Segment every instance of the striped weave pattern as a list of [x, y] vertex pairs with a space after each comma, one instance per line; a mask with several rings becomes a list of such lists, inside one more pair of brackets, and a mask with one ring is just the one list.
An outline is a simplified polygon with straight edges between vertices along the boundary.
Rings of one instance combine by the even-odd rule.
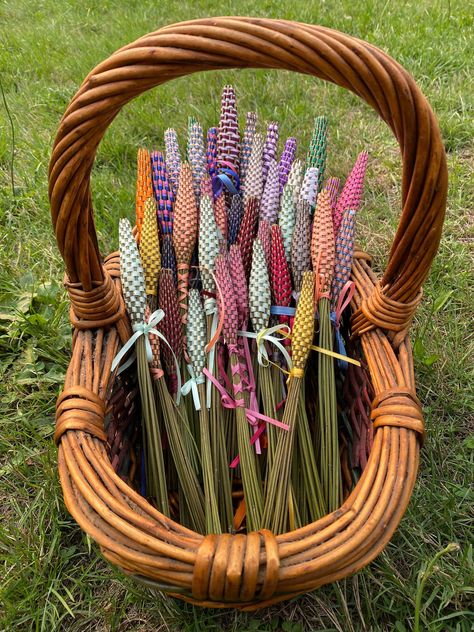
[[345, 209], [341, 224], [336, 238], [334, 276], [332, 284], [332, 299], [333, 307], [336, 303], [340, 292], [345, 284], [350, 278], [354, 249], [355, 220], [356, 212], [354, 209]]
[[145, 201], [150, 197], [153, 196], [153, 189], [151, 173], [150, 153], [145, 148], [140, 148], [137, 153], [137, 170], [136, 193], [136, 223], [138, 234], [138, 240], [141, 236], [141, 232], [144, 216]]
[[292, 289], [290, 272], [287, 260], [285, 254], [281, 228], [277, 225], [271, 226], [271, 249], [270, 270], [271, 286], [273, 301], [275, 305], [282, 306], [289, 306], [291, 302], [291, 295]]
[[156, 213], [156, 203], [153, 197], [146, 199], [143, 224], [139, 250], [145, 277], [146, 294], [149, 296], [156, 296], [157, 292], [158, 274], [159, 276], [161, 258]]
[[252, 255], [252, 243], [257, 231], [258, 207], [258, 200], [255, 198], [249, 198], [245, 204], [245, 208], [237, 240], [237, 243], [240, 247], [243, 264], [247, 277], [250, 271]]
[[278, 122], [270, 122], [267, 126], [267, 130], [263, 152], [263, 160], [262, 175], [265, 183], [271, 162], [277, 158], [276, 157], [277, 148], [279, 136]]
[[201, 125], [196, 122], [191, 125], [188, 138], [188, 159], [191, 166], [195, 195], [198, 202], [200, 198], [201, 181], [207, 173], [207, 168], [206, 155], [203, 138], [203, 131]]
[[269, 160], [268, 173], [265, 183], [260, 206], [260, 218], [266, 220], [271, 224], [277, 222], [280, 203], [278, 165], [273, 158]]
[[284, 149], [281, 155], [280, 160], [278, 166], [279, 174], [280, 194], [283, 194], [283, 189], [287, 182], [291, 167], [296, 155], [297, 146], [297, 142], [294, 137], [290, 137], [286, 140]]
[[211, 177], [214, 177], [217, 173], [217, 128], [212, 127], [208, 129], [207, 135], [206, 154], [206, 159], [208, 172]]
[[336, 208], [334, 212], [334, 231], [337, 236], [344, 212], [348, 209], [352, 209], [357, 212], [359, 209], [362, 197], [364, 182], [368, 159], [368, 153], [364, 151], [359, 154], [353, 168], [347, 178], [337, 202]]
[[234, 90], [232, 86], [226, 85], [223, 90], [221, 100], [221, 113], [217, 136], [217, 156], [218, 162], [223, 161], [231, 162], [237, 172], [239, 168], [240, 146], [240, 137], [236, 105], [236, 98]]
[[234, 288], [232, 282], [226, 256], [221, 254], [216, 258], [215, 267], [215, 272], [217, 284], [219, 285], [220, 291], [217, 296], [218, 308], [221, 319], [223, 315], [223, 334], [224, 342], [231, 345], [236, 344], [237, 338], [237, 332], [239, 324], [239, 314], [237, 306]]
[[313, 131], [308, 153], [306, 165], [308, 169], [312, 167], [318, 169], [319, 175], [319, 190], [321, 190], [326, 167], [327, 151], [328, 122], [326, 116], [320, 116], [315, 119]]
[[281, 229], [284, 247], [287, 260], [290, 261], [291, 251], [291, 246], [296, 219], [296, 204], [294, 200], [293, 190], [291, 186], [287, 184], [284, 188], [281, 203], [279, 218], [279, 225]]
[[248, 295], [247, 280], [239, 246], [235, 244], [230, 247], [229, 256], [229, 270], [234, 290], [239, 319], [238, 325], [240, 329], [246, 329], [249, 316], [249, 310]]
[[174, 199], [168, 178], [165, 160], [162, 152], [156, 151], [152, 151], [151, 156], [153, 191], [157, 202], [157, 215], [162, 235], [169, 234], [172, 232], [173, 224], [173, 203]]
[[230, 207], [228, 215], [228, 245], [230, 246], [236, 243], [242, 219], [243, 212], [243, 208], [242, 197], [238, 194], [232, 195]]

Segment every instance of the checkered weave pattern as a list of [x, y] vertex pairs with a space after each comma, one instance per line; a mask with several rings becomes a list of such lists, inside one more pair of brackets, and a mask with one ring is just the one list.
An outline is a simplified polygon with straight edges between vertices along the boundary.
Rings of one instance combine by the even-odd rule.
[[145, 149], [142, 148], [138, 150], [137, 157], [137, 170], [136, 193], [136, 224], [138, 232], [138, 240], [141, 236], [141, 232], [144, 216], [145, 201], [150, 197], [153, 196], [153, 191], [151, 171], [150, 153]]
[[207, 342], [207, 330], [206, 319], [198, 289], [192, 289], [189, 291], [188, 304], [187, 341], [187, 350], [195, 375], [199, 377], [206, 363], [205, 347]]
[[327, 117], [321, 116], [315, 119], [313, 131], [306, 162], [307, 168], [313, 167], [319, 170], [319, 190], [321, 190], [326, 167], [327, 149], [328, 123]]
[[359, 210], [362, 197], [365, 176], [368, 159], [368, 153], [364, 151], [359, 154], [353, 168], [347, 178], [337, 202], [334, 214], [334, 227], [335, 233], [337, 236], [342, 219], [344, 213], [346, 209], [352, 209], [357, 212]]
[[162, 242], [161, 259], [161, 267], [171, 270], [175, 286], [177, 286], [177, 266], [175, 253], [173, 243], [173, 239], [171, 233], [163, 236]]
[[240, 137], [236, 104], [236, 98], [234, 88], [230, 85], [226, 85], [223, 89], [221, 100], [221, 112], [219, 125], [217, 135], [217, 162], [224, 161], [230, 162], [238, 173], [239, 168], [240, 148]]
[[290, 172], [288, 176], [287, 187], [291, 188], [293, 192], [293, 198], [296, 205], [299, 198], [300, 191], [303, 180], [304, 173], [303, 162], [299, 159], [295, 159], [291, 167]]
[[201, 274], [203, 289], [207, 292], [214, 293], [215, 285], [212, 276], [209, 271], [214, 271], [216, 257], [219, 253], [219, 243], [217, 226], [214, 215], [212, 203], [209, 197], [203, 197], [200, 203], [200, 214], [198, 244], [199, 262], [201, 267]]
[[214, 199], [213, 194], [212, 185], [212, 181], [209, 175], [205, 175], [202, 179], [201, 181], [200, 188], [200, 199], [204, 196], [208, 196], [211, 200], [212, 201]]
[[329, 200], [334, 213], [337, 203], [337, 199], [339, 194], [340, 182], [340, 178], [332, 177], [327, 180], [323, 188], [329, 192]]
[[170, 184], [175, 199], [177, 194], [181, 162], [181, 157], [179, 148], [177, 132], [172, 128], [170, 128], [165, 131], [164, 137], [166, 162]]
[[235, 295], [239, 319], [238, 325], [240, 329], [246, 329], [249, 316], [249, 310], [248, 295], [247, 280], [239, 246], [235, 244], [230, 247], [229, 254], [229, 269]]
[[242, 219], [243, 212], [243, 208], [242, 197], [238, 194], [232, 195], [230, 207], [228, 214], [228, 245], [230, 246], [235, 243], [236, 243]]
[[292, 290], [291, 281], [291, 277], [289, 268], [285, 253], [281, 228], [276, 224], [271, 227], [271, 243], [270, 270], [271, 287], [273, 300], [274, 304], [280, 306], [289, 306], [291, 302], [291, 294]]
[[173, 204], [174, 198], [168, 178], [165, 160], [162, 152], [154, 151], [151, 154], [152, 178], [154, 195], [157, 202], [157, 213], [160, 229], [162, 235], [171, 234], [173, 227]]
[[290, 261], [293, 280], [293, 288], [296, 293], [301, 292], [303, 273], [311, 269], [311, 243], [310, 208], [306, 201], [300, 200], [297, 205], [295, 228], [293, 234], [291, 246], [291, 256]]
[[284, 149], [281, 155], [280, 160], [278, 164], [279, 176], [280, 194], [283, 194], [283, 189], [287, 182], [291, 167], [296, 155], [297, 146], [297, 142], [295, 138], [290, 137], [286, 140]]
[[257, 118], [257, 114], [254, 112], [248, 112], [246, 116], [246, 123], [241, 147], [240, 160], [240, 188], [242, 192], [245, 188], [245, 183], [254, 137], [256, 132]]
[[157, 287], [158, 277], [161, 265], [161, 261], [159, 240], [156, 213], [156, 203], [153, 197], [146, 199], [145, 206], [144, 219], [142, 229], [141, 239], [139, 247], [140, 254], [145, 276], [146, 294], [149, 296], [157, 296]]
[[300, 297], [297, 305], [294, 323], [292, 331], [292, 354], [293, 366], [298, 369], [304, 370], [313, 340], [314, 332], [314, 279], [311, 271], [304, 272]]
[[213, 178], [217, 173], [217, 128], [213, 127], [208, 129], [207, 135], [206, 156], [207, 167], [209, 175]]
[[287, 184], [284, 188], [281, 203], [279, 218], [279, 225], [281, 229], [285, 253], [287, 260], [290, 261], [291, 249], [291, 245], [296, 219], [296, 204], [294, 199], [292, 186]]
[[173, 243], [178, 263], [189, 263], [195, 245], [197, 240], [198, 220], [198, 211], [193, 186], [193, 182], [191, 169], [189, 163], [183, 163], [180, 173], [178, 193], [176, 199], [174, 210], [174, 222]]
[[[182, 328], [177, 297], [176, 288], [174, 284], [172, 271], [168, 269], [162, 269], [160, 273], [159, 286], [159, 306], [164, 312], [164, 316], [157, 326], [169, 343], [179, 362], [182, 350]], [[171, 375], [176, 373], [176, 369], [173, 357], [167, 345], [163, 344], [161, 348], [163, 363], [168, 374]]]
[[278, 166], [275, 160], [273, 158], [269, 160], [268, 173], [265, 183], [260, 206], [260, 218], [267, 220], [271, 225], [277, 221], [278, 217], [280, 202], [279, 183]]
[[201, 180], [207, 173], [207, 165], [202, 128], [200, 124], [196, 122], [190, 128], [188, 139], [188, 158], [192, 171], [195, 195], [198, 202], [200, 198]]
[[215, 270], [216, 280], [221, 292], [217, 294], [218, 311], [221, 317], [224, 313], [222, 334], [223, 332], [224, 343], [232, 345], [237, 343], [237, 332], [239, 324], [239, 314], [237, 306], [235, 292], [229, 270], [227, 259], [225, 255], [220, 254], [216, 259]]
[[227, 243], [228, 231], [228, 224], [226, 204], [225, 198], [224, 194], [219, 195], [214, 202], [214, 211], [216, 223], [220, 233], [220, 238], [223, 242]]
[[341, 224], [336, 238], [334, 275], [332, 285], [332, 303], [335, 307], [340, 292], [345, 284], [350, 278], [354, 249], [355, 221], [356, 211], [353, 209], [346, 209], [343, 215]]
[[256, 133], [254, 138], [245, 181], [244, 198], [244, 202], [245, 204], [252, 196], [260, 200], [262, 196], [263, 190], [263, 139], [261, 134]]
[[267, 220], [261, 219], [258, 225], [257, 237], [260, 241], [264, 252], [266, 265], [268, 270], [270, 269], [271, 251], [271, 234], [270, 230], [271, 226]]
[[332, 213], [332, 209], [330, 199], [330, 192], [324, 188], [318, 196], [314, 217], [311, 247], [311, 255], [313, 268], [320, 294], [329, 294], [334, 273], [335, 255], [335, 246]]
[[132, 233], [132, 228], [128, 219], [120, 219], [119, 226], [120, 271], [121, 275], [122, 291], [125, 303], [132, 325], [142, 323], [145, 316], [146, 298], [145, 279], [143, 270], [137, 245]]
[[249, 198], [245, 205], [244, 213], [242, 219], [236, 244], [237, 243], [240, 247], [243, 264], [246, 272], [247, 277], [250, 271], [252, 255], [252, 244], [257, 232], [258, 206], [258, 200], [255, 198]]
[[267, 130], [263, 153], [263, 164], [262, 171], [263, 181], [266, 181], [271, 161], [275, 161], [276, 157], [277, 148], [279, 136], [278, 122], [270, 122], [267, 126]]
[[263, 249], [260, 241], [258, 238], [253, 241], [253, 250], [252, 263], [249, 281], [249, 302], [250, 318], [254, 332], [257, 333], [268, 326], [268, 322], [270, 317], [271, 295], [270, 282]]
[[305, 201], [309, 204], [311, 210], [315, 207], [318, 190], [318, 169], [311, 167], [306, 170], [300, 190], [299, 199]]

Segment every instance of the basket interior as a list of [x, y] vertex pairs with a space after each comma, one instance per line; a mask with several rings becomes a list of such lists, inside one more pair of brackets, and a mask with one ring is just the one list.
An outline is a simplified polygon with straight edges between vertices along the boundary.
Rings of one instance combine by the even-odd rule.
[[[348, 363], [344, 369], [339, 362], [335, 361], [336, 373], [340, 459], [343, 488], [343, 500], [345, 500], [356, 485], [366, 465], [373, 444], [373, 426], [370, 416], [371, 404], [374, 397], [374, 392], [368, 368], [359, 339], [351, 340], [350, 321], [350, 309], [345, 314], [340, 329], [348, 357], [360, 361], [360, 366]], [[105, 426], [107, 437], [107, 449], [111, 464], [116, 473], [131, 487], [145, 497], [153, 505], [154, 499], [147, 497], [141, 475], [142, 457], [141, 405], [135, 365], [131, 365], [119, 375], [112, 375], [108, 390]], [[310, 424], [314, 424], [317, 413], [318, 378], [317, 371], [317, 353], [313, 352], [309, 357], [305, 379], [306, 395], [306, 407]], [[172, 519], [179, 522], [179, 496], [177, 487], [171, 482], [169, 489], [170, 506]], [[237, 477], [233, 487], [233, 502], [235, 511], [243, 497], [242, 485]], [[166, 437], [162, 437], [165, 455], [168, 450]], [[245, 520], [237, 531], [246, 533]]]

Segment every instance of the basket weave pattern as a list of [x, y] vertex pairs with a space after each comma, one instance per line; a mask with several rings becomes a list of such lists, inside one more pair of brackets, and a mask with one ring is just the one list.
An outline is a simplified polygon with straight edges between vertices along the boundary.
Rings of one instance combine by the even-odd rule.
[[[65, 262], [74, 330], [72, 359], [66, 376], [65, 389], [58, 399], [56, 434], [60, 478], [67, 508], [82, 528], [100, 545], [103, 555], [125, 572], [187, 600], [204, 605], [253, 609], [282, 600], [352, 574], [375, 558], [389, 541], [407, 506], [416, 477], [423, 424], [420, 404], [416, 398], [412, 356], [407, 332], [439, 242], [446, 203], [447, 177], [445, 154], [434, 114], [409, 73], [376, 47], [327, 28], [284, 21], [238, 17], [202, 19], [162, 28], [119, 50], [90, 73], [68, 107], [61, 122], [50, 162], [49, 187], [52, 218], [58, 245]], [[163, 516], [116, 474], [108, 456], [104, 426], [112, 358], [131, 333], [121, 293], [118, 255], [102, 259], [97, 245], [90, 188], [90, 174], [99, 141], [123, 105], [144, 91], [178, 77], [204, 70], [249, 67], [286, 69], [319, 77], [350, 90], [366, 101], [391, 128], [399, 144], [403, 160], [402, 213], [384, 276], [377, 280], [367, 256], [357, 251], [351, 272], [357, 288], [352, 302], [353, 328], [360, 335], [375, 394], [371, 414], [374, 425], [373, 447], [361, 478], [351, 495], [338, 510], [296, 531], [276, 536], [266, 530], [246, 535], [200, 535]]]

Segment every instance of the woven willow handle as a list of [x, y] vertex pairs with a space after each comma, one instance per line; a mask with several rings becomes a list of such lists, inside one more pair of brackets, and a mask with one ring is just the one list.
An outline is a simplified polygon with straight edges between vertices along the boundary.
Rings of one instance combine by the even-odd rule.
[[107, 128], [123, 105], [146, 90], [175, 78], [200, 71], [247, 67], [282, 69], [313, 75], [353, 91], [375, 109], [392, 130], [400, 146], [403, 162], [402, 213], [382, 282], [385, 296], [402, 304], [413, 302], [419, 293], [439, 244], [446, 203], [447, 175], [445, 154], [437, 122], [429, 105], [412, 78], [400, 65], [374, 46], [331, 29], [286, 21], [238, 17], [196, 20], [165, 27], [117, 51], [89, 74], [64, 114], [55, 142], [50, 164], [49, 189], [52, 218], [60, 251], [64, 259], [70, 281], [79, 284], [86, 293], [104, 282], [104, 274], [95, 231], [90, 189], [90, 175], [97, 148]]

